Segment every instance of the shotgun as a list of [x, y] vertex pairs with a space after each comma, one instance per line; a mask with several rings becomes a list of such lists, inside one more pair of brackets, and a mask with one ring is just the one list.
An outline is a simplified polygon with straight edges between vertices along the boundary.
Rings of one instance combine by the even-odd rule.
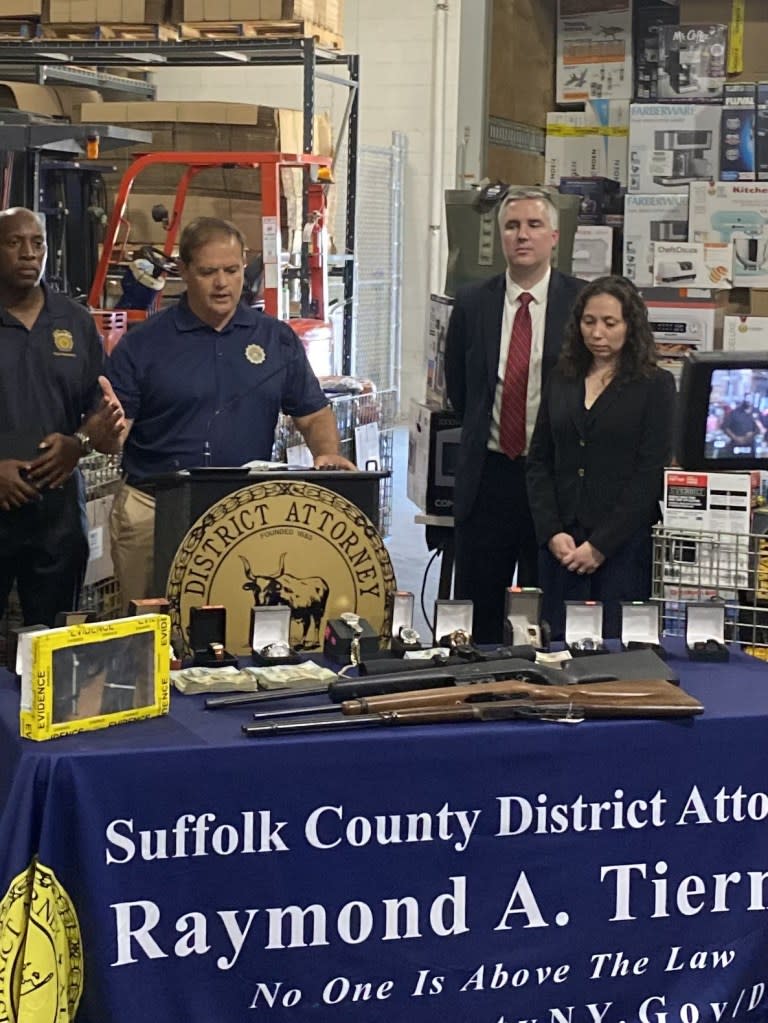
[[694, 716], [704, 712], [703, 704], [678, 687], [663, 680], [593, 683], [584, 686], [542, 686], [525, 682], [489, 683], [480, 687], [448, 687], [441, 692], [437, 690], [407, 694], [394, 694], [344, 702], [341, 715], [331, 715], [332, 708], [327, 708], [328, 717], [282, 721], [269, 720], [243, 726], [244, 734], [251, 737], [266, 737], [311, 731], [449, 722], [524, 719], [576, 722], [591, 718], [661, 718]]

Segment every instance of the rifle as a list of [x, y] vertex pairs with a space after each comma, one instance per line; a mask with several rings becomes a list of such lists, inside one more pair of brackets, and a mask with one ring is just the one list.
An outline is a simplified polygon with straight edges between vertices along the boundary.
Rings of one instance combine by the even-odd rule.
[[[560, 669], [544, 665], [537, 665], [526, 659], [506, 658], [494, 661], [461, 663], [448, 666], [361, 677], [339, 676], [328, 685], [327, 693], [332, 703], [339, 704], [346, 700], [384, 694], [445, 687], [470, 683], [484, 683], [512, 678], [525, 678], [544, 684], [562, 683], [564, 677]], [[260, 692], [211, 697], [205, 701], [206, 710], [266, 702], [290, 697], [325, 693], [316, 687], [312, 689], [279, 689]], [[602, 679], [615, 677], [603, 674], [595, 677]]]
[[[663, 680], [594, 683], [584, 686], [544, 686], [518, 681], [489, 683], [481, 687], [448, 687], [441, 691], [392, 694], [345, 702], [341, 706], [342, 714], [319, 719], [280, 721], [270, 720], [243, 726], [244, 735], [261, 737], [298, 733], [307, 731], [447, 722], [504, 720], [520, 718], [574, 722], [590, 718], [645, 718], [694, 716], [703, 712], [702, 703], [679, 688]], [[331, 713], [334, 708], [327, 708], [324, 713]]]

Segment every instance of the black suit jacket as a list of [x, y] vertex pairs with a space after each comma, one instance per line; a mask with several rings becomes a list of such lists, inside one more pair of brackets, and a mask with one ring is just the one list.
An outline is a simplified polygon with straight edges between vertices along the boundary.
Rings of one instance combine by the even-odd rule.
[[671, 455], [673, 420], [676, 395], [674, 380], [669, 372], [657, 368], [651, 376], [610, 384], [588, 411], [584, 407], [584, 378], [566, 376], [558, 368], [552, 375], [542, 401], [527, 461], [528, 494], [538, 542], [543, 545], [557, 532], [568, 532], [575, 524], [582, 527], [595, 547], [608, 558], [635, 532], [657, 521], [664, 469]]
[[[460, 522], [468, 517], [477, 498], [486, 457], [497, 378], [507, 274], [500, 274], [488, 280], [460, 289], [457, 294], [446, 337], [445, 366], [447, 393], [453, 407], [462, 419], [462, 435], [457, 468], [453, 515]], [[552, 269], [548, 291], [542, 364], [542, 388], [557, 360], [566, 324], [576, 298], [585, 282]]]

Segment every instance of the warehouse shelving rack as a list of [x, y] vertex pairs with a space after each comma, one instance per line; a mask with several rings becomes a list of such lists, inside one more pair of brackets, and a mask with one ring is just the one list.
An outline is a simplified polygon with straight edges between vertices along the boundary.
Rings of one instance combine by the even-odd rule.
[[[111, 73], [128, 67], [154, 72], [163, 68], [199, 67], [293, 66], [301, 69], [303, 102], [303, 153], [310, 154], [313, 149], [316, 82], [323, 81], [348, 89], [347, 101], [337, 140], [337, 149], [346, 133], [347, 139], [345, 251], [334, 270], [342, 276], [344, 301], [343, 320], [342, 371], [348, 374], [352, 368], [354, 273], [353, 255], [355, 242], [359, 91], [359, 56], [323, 47], [310, 37], [298, 38], [268, 38], [187, 40], [179, 42], [143, 40], [0, 40], [0, 77], [17, 81], [88, 86], [148, 98], [155, 92], [147, 82]], [[309, 246], [305, 243], [302, 258], [301, 315], [310, 315], [308, 277]], [[307, 219], [307, 192], [305, 188], [303, 218]], [[346, 69], [346, 76], [333, 72]]]

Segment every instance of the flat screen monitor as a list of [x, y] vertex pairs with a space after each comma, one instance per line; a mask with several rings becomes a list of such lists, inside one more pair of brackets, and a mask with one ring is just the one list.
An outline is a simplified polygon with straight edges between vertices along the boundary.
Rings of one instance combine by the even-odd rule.
[[768, 468], [768, 353], [716, 353], [692, 353], [684, 363], [681, 381], [677, 455], [682, 468], [714, 470]]

